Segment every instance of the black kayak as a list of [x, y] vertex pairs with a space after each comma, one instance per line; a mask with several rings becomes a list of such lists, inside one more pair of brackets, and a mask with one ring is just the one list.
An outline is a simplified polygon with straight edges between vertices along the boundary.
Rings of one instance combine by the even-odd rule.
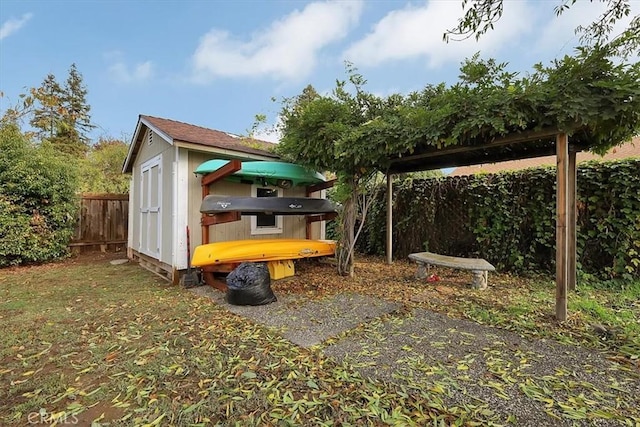
[[316, 198], [294, 197], [238, 197], [228, 196], [208, 195], [203, 199], [200, 209], [200, 213], [213, 214], [227, 212], [239, 212], [243, 215], [272, 214], [277, 215], [308, 215], [330, 213], [336, 212], [336, 207], [332, 202], [326, 199]]

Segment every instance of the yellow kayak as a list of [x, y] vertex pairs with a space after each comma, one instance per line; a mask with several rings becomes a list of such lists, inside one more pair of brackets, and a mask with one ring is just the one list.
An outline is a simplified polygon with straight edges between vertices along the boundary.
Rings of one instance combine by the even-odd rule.
[[314, 257], [329, 256], [335, 254], [336, 241], [328, 240], [288, 239], [259, 239], [255, 240], [239, 240], [213, 243], [197, 246], [192, 257], [192, 266], [201, 267], [211, 265], [245, 262], [257, 262], [296, 259]]

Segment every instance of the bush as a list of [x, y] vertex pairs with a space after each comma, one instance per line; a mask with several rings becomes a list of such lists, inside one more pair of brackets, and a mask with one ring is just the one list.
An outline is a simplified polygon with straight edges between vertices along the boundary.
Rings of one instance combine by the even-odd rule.
[[68, 244], [72, 236], [78, 204], [75, 194], [77, 186], [76, 169], [72, 160], [56, 152], [49, 145], [33, 146], [14, 124], [1, 124], [0, 132], [0, 267], [28, 263], [43, 262], [63, 257], [68, 254]]

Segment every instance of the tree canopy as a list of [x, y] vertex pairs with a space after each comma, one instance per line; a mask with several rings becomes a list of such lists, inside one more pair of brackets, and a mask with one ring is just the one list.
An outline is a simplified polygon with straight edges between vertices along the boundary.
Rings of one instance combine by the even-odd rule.
[[33, 108], [30, 124], [36, 131], [36, 135], [41, 139], [45, 139], [61, 151], [82, 158], [89, 148], [89, 139], [87, 132], [96, 127], [91, 123], [90, 106], [86, 101], [87, 89], [83, 83], [83, 79], [75, 64], [71, 64], [69, 73], [64, 85], [59, 84], [54, 75], [49, 73], [40, 87], [32, 89], [28, 101]]
[[616, 53], [611, 46], [580, 47], [575, 55], [553, 61], [548, 67], [537, 63], [531, 73], [522, 77], [517, 73], [507, 71], [507, 64], [481, 59], [477, 55], [463, 63], [460, 69], [460, 82], [448, 87], [444, 84], [427, 85], [423, 90], [405, 95], [397, 94], [381, 97], [364, 91], [366, 81], [352, 66], [348, 66], [348, 81], [338, 81], [332, 94], [322, 95], [309, 86], [298, 96], [284, 101], [282, 111], [281, 140], [277, 151], [287, 159], [316, 169], [334, 172], [348, 187], [345, 211], [344, 232], [352, 234], [343, 238], [347, 246], [353, 247], [355, 240], [351, 228], [355, 226], [357, 213], [356, 202], [363, 193], [363, 183], [377, 171], [386, 172], [392, 159], [413, 153], [426, 147], [439, 148], [458, 145], [477, 146], [512, 133], [550, 129], [568, 133], [581, 148], [600, 153], [629, 139], [640, 131], [640, 65], [615, 62], [612, 58]]
[[129, 190], [129, 182], [130, 176], [122, 173], [121, 169], [128, 152], [128, 144], [120, 140], [112, 138], [100, 138], [98, 142], [92, 146], [84, 159], [80, 162], [80, 191], [91, 193], [127, 193]]
[[40, 138], [53, 138], [56, 132], [62, 108], [63, 89], [57, 81], [54, 75], [50, 73], [45, 78], [39, 88], [32, 90], [32, 95], [37, 100], [39, 105], [34, 110], [30, 123], [36, 130], [36, 135]]
[[448, 87], [444, 84], [428, 85], [420, 91], [405, 95], [393, 94], [383, 98], [364, 91], [365, 79], [349, 67], [349, 89], [346, 81], [338, 81], [333, 93], [321, 96], [308, 86], [300, 96], [284, 101], [282, 113], [282, 140], [278, 147], [280, 154], [311, 167], [348, 175], [365, 175], [373, 170], [386, 171], [391, 157], [410, 153], [423, 146], [479, 145], [488, 140], [517, 132], [550, 128], [569, 133], [581, 147], [601, 153], [640, 132], [640, 64], [614, 63], [606, 47], [578, 48], [576, 56], [566, 56], [547, 66], [536, 64], [533, 72], [522, 77], [506, 70], [507, 64], [475, 57], [465, 61], [460, 68], [460, 82]]
[[96, 126], [91, 122], [90, 112], [91, 108], [86, 99], [88, 91], [83, 82], [82, 76], [75, 64], [71, 64], [66, 81], [61, 85], [53, 74], [47, 74], [40, 87], [32, 88], [20, 97], [22, 101], [12, 108], [8, 108], [0, 119], [0, 126], [20, 129], [23, 122], [28, 122], [33, 129], [21, 133], [21, 137], [31, 145], [47, 147], [61, 154], [71, 166], [77, 169], [80, 178], [76, 192], [94, 192], [127, 193], [129, 186], [129, 176], [121, 173], [121, 167], [127, 154], [128, 146], [124, 141], [107, 136], [102, 136], [93, 144], [87, 133]]
[[355, 94], [347, 90], [347, 82], [338, 80], [336, 88], [331, 96], [321, 96], [310, 85], [298, 96], [286, 101], [282, 111], [282, 138], [277, 148], [278, 153], [284, 157], [317, 170], [333, 171], [337, 176], [340, 184], [335, 194], [339, 195], [344, 208], [340, 223], [341, 245], [337, 250], [338, 270], [341, 274], [353, 275], [353, 257], [358, 234], [355, 230], [358, 215], [361, 227], [372, 197], [367, 199], [365, 186], [397, 146], [391, 143], [381, 147], [364, 143], [370, 138], [375, 138], [379, 132], [379, 124], [386, 119], [393, 120], [392, 114], [405, 100], [401, 95], [384, 98], [365, 92], [363, 87], [366, 82], [354, 69], [349, 69], [349, 81], [355, 90]]

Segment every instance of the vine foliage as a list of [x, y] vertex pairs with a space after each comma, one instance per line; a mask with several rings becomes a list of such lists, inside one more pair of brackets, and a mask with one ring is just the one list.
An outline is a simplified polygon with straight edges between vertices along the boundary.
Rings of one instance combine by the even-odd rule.
[[576, 56], [567, 56], [547, 66], [536, 64], [532, 73], [522, 77], [506, 70], [506, 65], [492, 59], [482, 60], [477, 55], [461, 64], [460, 83], [448, 87], [443, 84], [425, 86], [423, 90], [405, 95], [397, 94], [381, 97], [364, 91], [366, 81], [351, 65], [347, 65], [348, 81], [338, 81], [332, 94], [322, 95], [309, 85], [299, 96], [283, 101], [280, 130], [282, 138], [277, 150], [284, 159], [315, 169], [333, 172], [346, 187], [340, 235], [340, 248], [347, 251], [347, 257], [339, 257], [338, 270], [344, 274], [353, 274], [353, 249], [358, 233], [353, 229], [366, 218], [358, 218], [358, 212], [367, 211], [357, 205], [367, 187], [367, 182], [379, 172], [387, 172], [392, 159], [431, 147], [439, 148], [457, 145], [481, 145], [493, 139], [519, 132], [552, 129], [569, 134], [572, 142], [584, 148], [600, 154], [640, 132], [640, 64], [614, 62], [616, 51], [610, 45], [578, 48]]

